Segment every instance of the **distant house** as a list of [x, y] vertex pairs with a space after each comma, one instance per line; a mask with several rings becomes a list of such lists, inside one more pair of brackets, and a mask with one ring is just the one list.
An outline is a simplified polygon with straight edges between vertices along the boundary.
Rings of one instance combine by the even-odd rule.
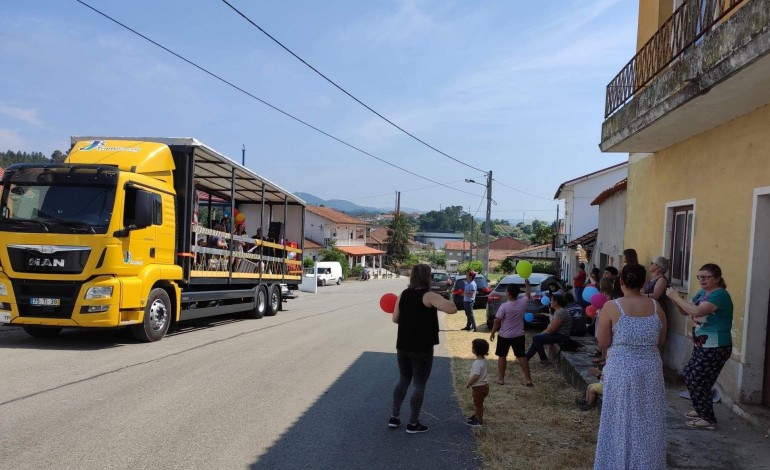
[[360, 219], [349, 216], [332, 208], [316, 206], [306, 206], [305, 238], [319, 245], [324, 250], [332, 244], [341, 251], [347, 255], [349, 267], [360, 265], [375, 267], [382, 267], [382, 256], [385, 251], [367, 246], [367, 240], [370, 224]]
[[[506, 236], [489, 242], [489, 246], [490, 250], [522, 250], [527, 248], [531, 246], [531, 245], [525, 242], [510, 236]], [[490, 252], [490, 257], [492, 256]]]
[[444, 249], [447, 242], [455, 242], [464, 240], [464, 233], [442, 232], [416, 232], [414, 235], [414, 240], [431, 246], [438, 250]]
[[589, 252], [596, 240], [595, 231], [598, 227], [599, 209], [595, 206], [591, 206], [591, 202], [603, 191], [620, 180], [628, 176], [628, 161], [572, 179], [561, 184], [557, 190], [554, 199], [564, 200], [564, 220], [557, 225], [558, 229], [554, 246], [559, 255], [559, 274], [562, 279], [572, 279], [577, 273], [577, 264], [584, 261], [578, 259], [578, 248], [582, 248]]
[[599, 207], [599, 214], [598, 231], [594, 247], [587, 266], [602, 269], [607, 266], [621, 267], [624, 241], [626, 206], [627, 177], [601, 192], [590, 204]]
[[471, 255], [471, 250], [476, 248], [470, 241], [452, 241], [450, 242], [446, 242], [444, 249], [445, 255], [447, 260], [465, 261], [470, 259]]

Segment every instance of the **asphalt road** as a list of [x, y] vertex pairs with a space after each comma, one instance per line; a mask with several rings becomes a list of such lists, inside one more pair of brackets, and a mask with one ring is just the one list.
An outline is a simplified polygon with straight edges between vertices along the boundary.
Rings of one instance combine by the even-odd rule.
[[[395, 353], [396, 327], [379, 308], [378, 299], [384, 292], [398, 292], [406, 286], [406, 278], [357, 282], [319, 288], [319, 294], [300, 293], [300, 298], [284, 304], [285, 310], [273, 317], [247, 321], [233, 316], [189, 323], [157, 343], [138, 344], [119, 331], [66, 331], [55, 339], [35, 339], [14, 328], [0, 328], [0, 468], [17, 470], [38, 468], [107, 469], [117, 468], [276, 469], [418, 468], [435, 469], [480, 468], [475, 442], [452, 391], [449, 360], [443, 347], [438, 347], [421, 419], [431, 429], [427, 434], [407, 435], [403, 426], [394, 432], [387, 427], [392, 392], [397, 376]], [[401, 414], [408, 417], [408, 397]]]

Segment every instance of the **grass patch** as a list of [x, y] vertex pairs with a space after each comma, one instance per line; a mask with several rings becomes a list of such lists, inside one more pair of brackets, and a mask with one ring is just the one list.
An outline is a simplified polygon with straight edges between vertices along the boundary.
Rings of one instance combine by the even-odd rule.
[[[490, 393], [485, 402], [484, 426], [474, 431], [485, 467], [490, 470], [515, 469], [537, 470], [542, 469], [588, 469], [593, 467], [599, 420], [597, 411], [583, 412], [578, 410], [573, 401], [582, 394], [566, 383], [561, 374], [554, 366], [543, 366], [536, 357], [530, 363], [534, 387], [526, 387], [520, 367], [510, 351], [504, 386], [493, 383], [497, 378], [497, 358], [494, 354], [495, 343], [490, 343], [490, 353], [488, 357], [488, 374]], [[474, 358], [471, 352], [471, 341], [476, 338], [490, 339], [486, 325], [486, 310], [475, 310], [476, 322], [481, 332], [458, 331], [465, 325], [465, 314], [445, 315], [446, 334], [445, 343], [451, 356], [454, 387], [465, 416], [473, 414], [471, 392], [464, 387]], [[530, 343], [531, 332], [527, 332], [527, 347]]]

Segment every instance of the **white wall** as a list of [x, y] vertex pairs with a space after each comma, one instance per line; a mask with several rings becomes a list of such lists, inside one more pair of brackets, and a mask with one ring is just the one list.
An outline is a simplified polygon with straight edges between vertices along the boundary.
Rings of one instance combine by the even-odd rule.
[[591, 202], [603, 191], [613, 186], [628, 176], [627, 165], [613, 170], [590, 177], [563, 188], [561, 194], [565, 201], [565, 232], [571, 234], [572, 239], [579, 237], [597, 228], [599, 221], [599, 206], [591, 206]]
[[619, 267], [622, 263], [621, 255], [623, 250], [626, 203], [626, 190], [623, 190], [611, 196], [606, 200], [599, 204], [598, 230], [597, 241], [590, 261], [591, 267], [595, 266], [601, 269], [604, 267], [600, 262], [600, 254], [603, 253], [614, 258], [613, 263], [614, 267]]
[[[362, 242], [366, 240], [366, 224], [343, 224], [337, 225], [328, 219], [306, 210], [305, 237], [323, 245], [325, 238], [334, 238], [338, 241], [346, 242], [352, 240], [358, 240]], [[363, 238], [358, 237], [363, 234]], [[336, 237], [333, 235], [336, 231]]]

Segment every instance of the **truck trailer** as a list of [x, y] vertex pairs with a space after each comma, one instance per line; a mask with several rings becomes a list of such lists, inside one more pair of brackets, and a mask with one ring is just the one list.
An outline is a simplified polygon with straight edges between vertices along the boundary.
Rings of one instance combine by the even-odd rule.
[[239, 312], [253, 319], [276, 314], [301, 283], [305, 204], [303, 200], [193, 138], [72, 137], [70, 152], [63, 163], [10, 165], [4, 172], [0, 202], [0, 324], [19, 326], [32, 336], [47, 337], [56, 335], [64, 328], [127, 328], [140, 341], [160, 341], [172, 325], [184, 320]]

